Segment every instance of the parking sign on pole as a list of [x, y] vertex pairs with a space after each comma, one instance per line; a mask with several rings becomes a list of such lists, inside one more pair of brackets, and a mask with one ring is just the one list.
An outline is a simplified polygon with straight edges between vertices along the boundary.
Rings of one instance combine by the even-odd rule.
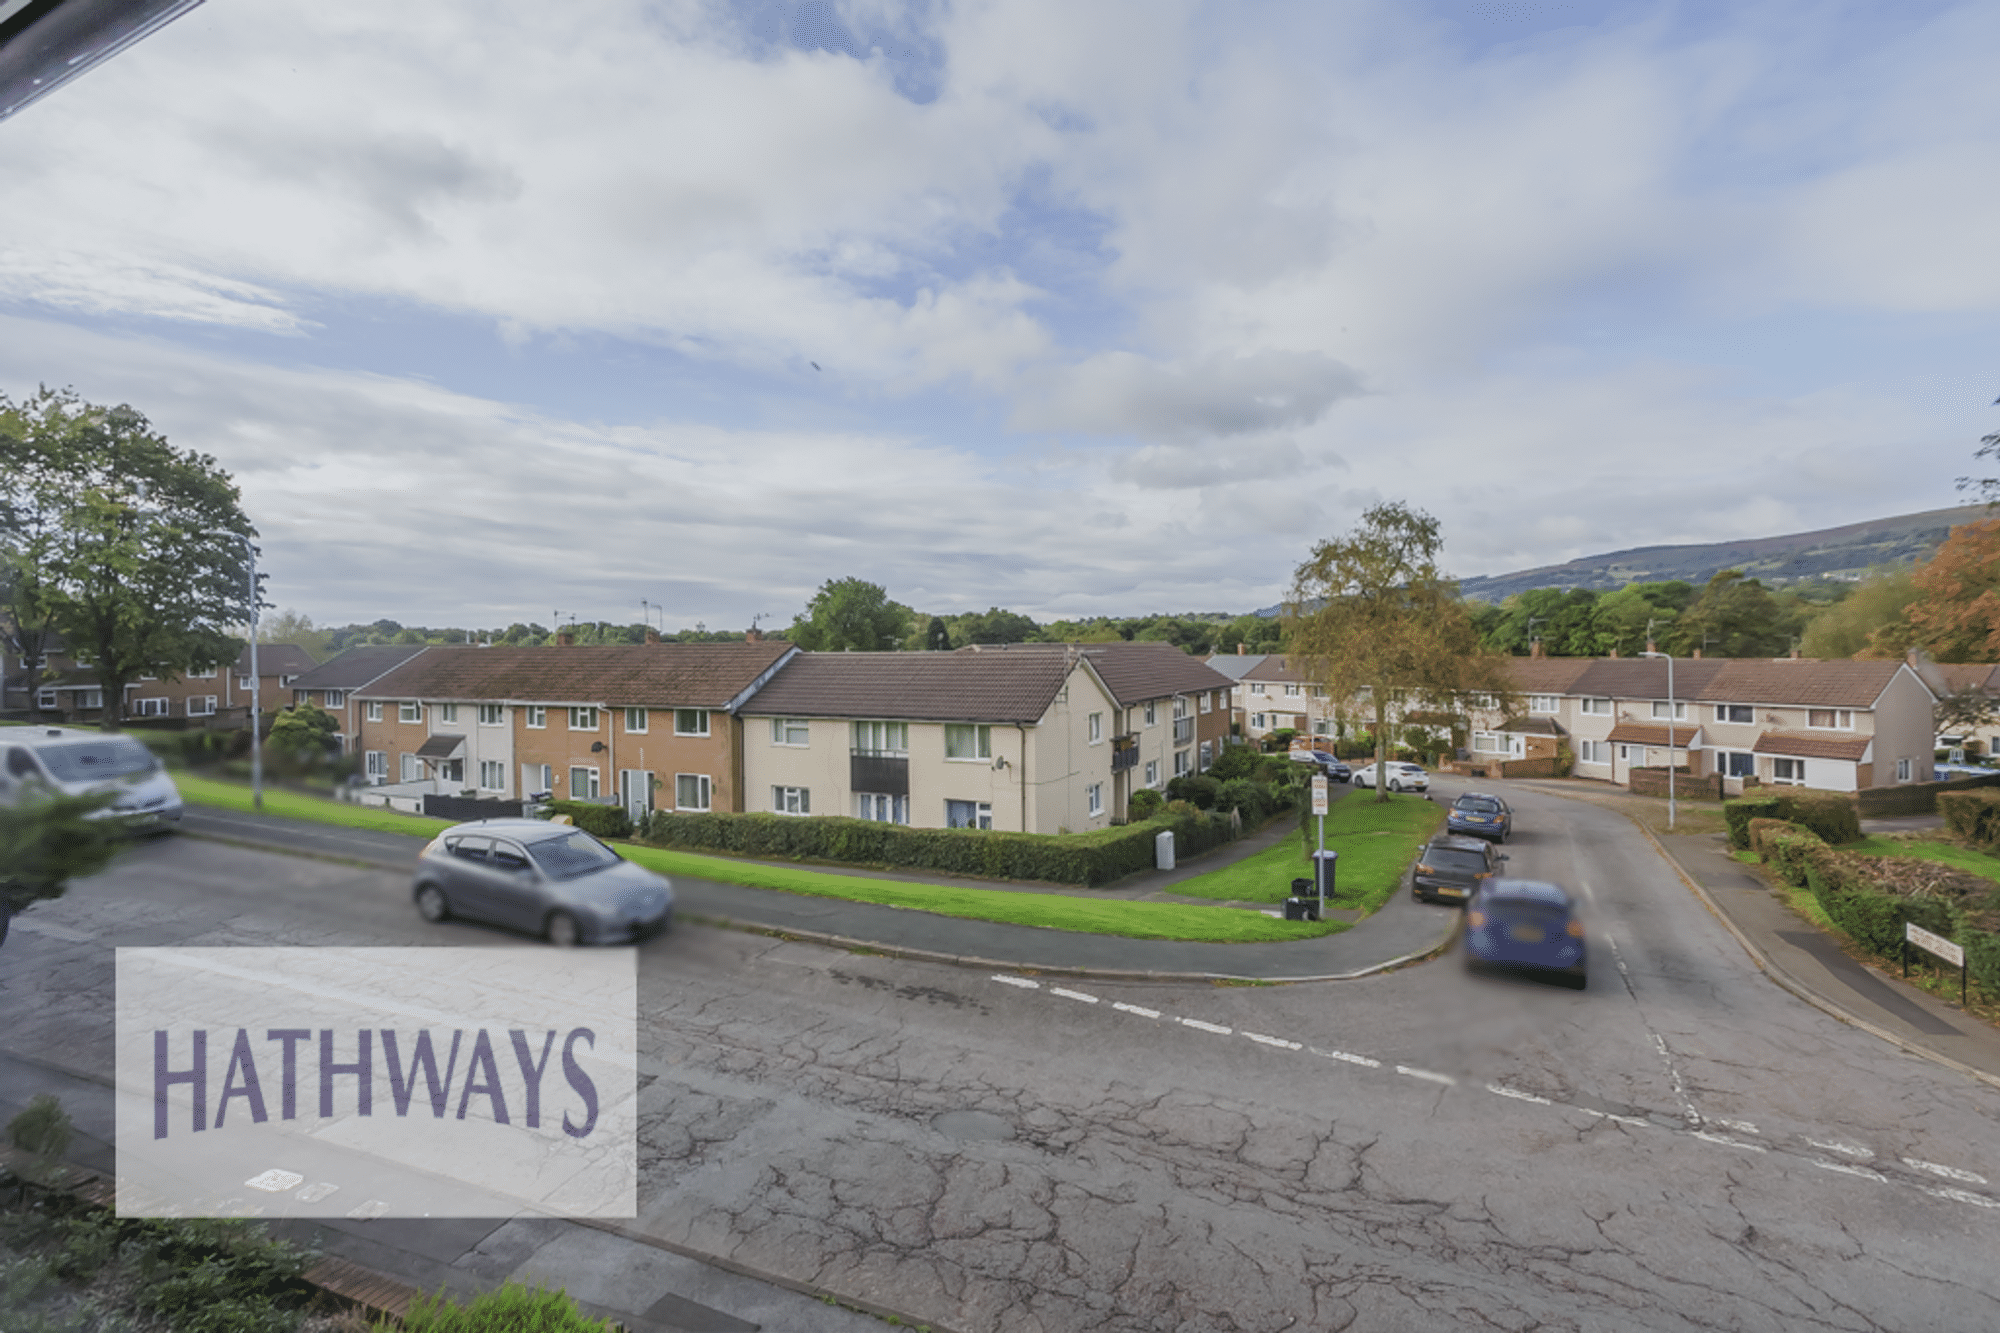
[[1311, 780], [1311, 812], [1317, 816], [1326, 816], [1329, 808], [1329, 779], [1323, 774], [1317, 774]]

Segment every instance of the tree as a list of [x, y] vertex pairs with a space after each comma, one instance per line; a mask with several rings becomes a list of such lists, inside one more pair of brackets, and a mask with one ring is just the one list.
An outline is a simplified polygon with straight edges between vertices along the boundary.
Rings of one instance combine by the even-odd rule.
[[120, 820], [95, 816], [116, 799], [116, 792], [100, 792], [78, 797], [54, 793], [28, 795], [11, 806], [0, 806], [0, 943], [7, 937], [9, 919], [37, 901], [62, 897], [69, 879], [97, 872], [108, 863], [125, 840], [125, 830]]
[[[1957, 486], [1959, 490], [1976, 489], [1990, 509], [2000, 504], [2000, 478], [1975, 478], [1968, 476], [1957, 479]], [[2000, 431], [1983, 436], [1979, 447], [1975, 452], [1975, 458], [2000, 458]], [[2000, 399], [1996, 399], [1994, 405], [2000, 407]]]
[[2000, 520], [1986, 520], [1957, 526], [1931, 559], [1917, 566], [1911, 576], [1918, 595], [1905, 612], [1913, 640], [1940, 662], [1994, 661], [2000, 654]]
[[329, 656], [333, 634], [332, 630], [316, 627], [309, 615], [287, 608], [276, 616], [260, 618], [257, 634], [259, 644], [291, 644], [301, 647], [316, 659], [323, 660]]
[[1797, 616], [1788, 616], [1761, 582], [1736, 570], [1723, 570], [1714, 575], [1676, 623], [1672, 637], [1675, 651], [1684, 656], [1696, 651], [1731, 658], [1780, 656], [1789, 649]]
[[949, 630], [942, 619], [934, 615], [930, 619], [924, 634], [924, 649], [928, 651], [949, 651], [952, 646]]
[[961, 630], [965, 642], [971, 644], [1002, 644], [1034, 641], [1038, 637], [1039, 625], [1030, 617], [992, 606], [987, 613], [972, 613], [961, 618]]
[[811, 600], [804, 614], [795, 617], [788, 638], [803, 649], [818, 651], [880, 651], [896, 647], [907, 634], [911, 614], [907, 608], [889, 601], [884, 587], [853, 577], [825, 582]]
[[226, 628], [251, 619], [244, 539], [254, 536], [231, 481], [210, 456], [176, 449], [130, 406], [104, 407], [83, 402], [73, 391], [43, 390], [23, 403], [0, 397], [0, 547], [4, 552], [6, 612], [61, 633], [72, 651], [88, 653], [106, 699], [102, 726], [115, 731], [126, 684], [142, 675], [177, 677], [185, 671], [233, 662], [241, 646]]
[[1285, 609], [1292, 664], [1337, 701], [1362, 696], [1373, 712], [1377, 775], [1374, 799], [1385, 802], [1391, 707], [1401, 713], [1416, 707], [1460, 716], [1479, 706], [1515, 712], [1520, 704], [1505, 675], [1506, 657], [1482, 648], [1456, 583], [1436, 563], [1441, 544], [1437, 520], [1396, 501], [1366, 510], [1357, 529], [1342, 540], [1321, 541], [1297, 570]]
[[268, 744], [274, 750], [291, 755], [302, 762], [309, 762], [339, 752], [339, 720], [321, 708], [309, 704], [285, 708], [272, 720], [268, 735]]
[[1828, 660], [1861, 656], [1901, 657], [1910, 644], [1910, 627], [1905, 613], [1918, 596], [1912, 569], [1905, 567], [1881, 571], [1853, 588], [1847, 596], [1816, 612], [1803, 631], [1801, 650], [1805, 657]]

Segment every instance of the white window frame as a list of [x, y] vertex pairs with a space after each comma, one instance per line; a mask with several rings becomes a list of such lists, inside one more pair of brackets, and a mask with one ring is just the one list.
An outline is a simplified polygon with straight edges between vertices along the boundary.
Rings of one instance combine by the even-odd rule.
[[45, 688], [38, 691], [36, 708], [46, 710], [56, 709], [59, 705], [58, 692], [53, 688]]
[[[1733, 725], [1754, 725], [1754, 706], [1742, 704], [1716, 704], [1714, 708], [1714, 722]], [[1735, 718], [1730, 715], [1735, 710], [1740, 710], [1746, 715], [1741, 718]]]
[[[1755, 752], [1738, 749], [1726, 749], [1716, 748], [1711, 751], [1713, 758], [1713, 770], [1727, 777], [1741, 778], [1756, 775]], [[1748, 760], [1747, 771], [1739, 772], [1735, 771], [1738, 756]]]
[[794, 786], [773, 786], [772, 791], [772, 803], [774, 813], [797, 816], [810, 816], [810, 788]]
[[170, 701], [166, 696], [134, 699], [132, 711], [134, 717], [165, 717], [169, 715]]
[[[1805, 786], [1805, 760], [1787, 756], [1773, 756], [1772, 761], [1772, 780], [1774, 784]], [[1790, 775], [1780, 772], [1780, 766], [1789, 767], [1792, 771]]]
[[343, 707], [345, 702], [344, 691], [338, 690], [327, 690], [323, 692], [324, 706], [328, 709], [333, 709]]
[[[678, 773], [674, 776], [675, 809], [702, 812], [712, 810], [712, 781], [708, 774]], [[683, 783], [690, 783], [698, 804], [690, 804], [683, 800]]]
[[487, 726], [496, 726], [503, 725], [505, 718], [503, 706], [496, 704], [479, 704], [477, 717], [478, 725]]
[[1668, 701], [1656, 700], [1651, 702], [1651, 717], [1656, 720], [1669, 718], [1675, 722], [1686, 722], [1688, 705], [1685, 701]]
[[99, 709], [103, 708], [103, 693], [100, 687], [78, 691], [75, 696], [75, 706], [82, 710]]
[[416, 701], [398, 701], [398, 717], [399, 723], [422, 723], [422, 713], [421, 704]]
[[1578, 763], [1600, 766], [1609, 765], [1609, 743], [1602, 740], [1580, 740], [1577, 747]]
[[543, 705], [531, 705], [525, 706], [524, 726], [529, 729], [545, 729], [547, 724], [547, 707]]
[[572, 732], [595, 733], [601, 730], [600, 724], [599, 709], [594, 706], [569, 706], [567, 710], [568, 730]]
[[1249, 686], [1250, 693], [1256, 695], [1266, 695], [1268, 692], [1265, 682], [1251, 682]]
[[[948, 723], [944, 725], [946, 762], [990, 762], [992, 757], [991, 740], [991, 726], [986, 724], [961, 724]], [[952, 754], [955, 739], [959, 749], [964, 750], [968, 742], [974, 753]]]
[[1157, 759], [1145, 761], [1144, 768], [1144, 782], [1146, 787], [1153, 788], [1159, 787], [1159, 763]]
[[972, 823], [968, 825], [958, 825], [954, 827], [988, 830], [992, 829], [992, 808], [990, 802], [946, 800], [945, 823], [951, 828], [951, 806], [955, 804], [972, 806]]
[[1259, 712], [1252, 715], [1250, 721], [1251, 729], [1260, 730], [1266, 729], [1266, 714]]
[[[568, 768], [568, 779], [565, 788], [569, 800], [601, 800], [601, 775], [598, 766], [570, 764]], [[584, 775], [585, 794], [578, 796], [577, 791], [579, 774]]]
[[791, 717], [773, 717], [771, 721], [772, 745], [793, 748], [805, 748], [809, 746], [810, 736], [810, 719]]
[[649, 734], [649, 710], [643, 707], [625, 707], [624, 712], [624, 727], [626, 734]]
[[869, 756], [908, 758], [908, 724], [903, 722], [875, 720], [856, 720], [851, 725], [851, 753]]
[[1095, 711], [1088, 714], [1087, 727], [1089, 744], [1096, 745], [1103, 743], [1104, 737], [1103, 714]]
[[191, 670], [188, 674], [188, 679], [199, 680], [217, 679], [218, 669], [214, 667], [201, 670]]
[[387, 752], [379, 750], [364, 751], [364, 773], [372, 785], [381, 785], [388, 780]]
[[365, 701], [364, 706], [364, 721], [378, 724], [384, 720], [384, 709], [381, 701]]
[[188, 717], [204, 717], [215, 716], [218, 696], [212, 695], [191, 696], [186, 699], [186, 711]]
[[1199, 746], [1198, 771], [1205, 771], [1211, 764], [1213, 760], [1213, 740], [1201, 740]]
[[1103, 815], [1103, 783], [1093, 783], [1086, 786], [1087, 811], [1089, 816], [1094, 818]]
[[1204, 692], [1198, 696], [1199, 712], [1208, 714], [1213, 708], [1213, 692]]
[[[1847, 709], [1807, 709], [1807, 729], [1837, 730], [1850, 731], [1854, 729], [1853, 715], [1855, 710]], [[1811, 719], [1815, 712], [1834, 714], [1834, 721], [1830, 724], [1815, 723]]]
[[1178, 749], [1173, 752], [1174, 776], [1186, 776], [1191, 770], [1190, 751], [1183, 749]]
[[[678, 736], [710, 736], [710, 710], [676, 708], [674, 718], [674, 734]], [[692, 726], [683, 725], [691, 722]]]
[[1528, 702], [1528, 710], [1531, 715], [1554, 715], [1560, 711], [1560, 697], [1551, 695], [1530, 695]]
[[1143, 722], [1146, 727], [1152, 727], [1157, 725], [1157, 702], [1149, 700], [1143, 705]]
[[1912, 761], [1906, 757], [1896, 760], [1896, 782], [1908, 782], [1912, 780]]
[[909, 797], [877, 793], [860, 792], [856, 794], [857, 817], [867, 821], [909, 825]]
[[506, 775], [506, 765], [500, 760], [481, 760], [479, 766], [479, 788], [485, 791], [505, 791]]
[[1283, 694], [1288, 697], [1296, 697], [1302, 695], [1302, 688], [1300, 684], [1296, 683], [1286, 683], [1283, 687]]
[[243, 691], [250, 691], [252, 687], [252, 678], [246, 674], [239, 674], [235, 677], [237, 689]]
[[1585, 715], [1594, 716], [1608, 716], [1612, 714], [1613, 708], [1613, 701], [1607, 697], [1586, 697], [1579, 699], [1579, 712]]

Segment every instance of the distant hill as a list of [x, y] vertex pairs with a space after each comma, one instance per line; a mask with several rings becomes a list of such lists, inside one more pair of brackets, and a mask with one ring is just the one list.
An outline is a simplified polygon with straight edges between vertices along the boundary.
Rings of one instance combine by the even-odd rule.
[[1613, 590], [1629, 583], [1680, 579], [1699, 585], [1724, 569], [1738, 569], [1773, 586], [1804, 579], [1823, 578], [1859, 579], [1872, 567], [1910, 562], [1927, 557], [1947, 537], [1952, 526], [1989, 517], [1983, 505], [1965, 505], [1789, 535], [1715, 543], [1634, 548], [1506, 574], [1463, 579], [1460, 588], [1469, 599], [1494, 603], [1519, 592], [1542, 588]]

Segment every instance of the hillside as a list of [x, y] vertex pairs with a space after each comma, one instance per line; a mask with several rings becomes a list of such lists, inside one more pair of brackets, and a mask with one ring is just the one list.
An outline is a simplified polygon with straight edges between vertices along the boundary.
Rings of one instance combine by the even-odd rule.
[[1952, 526], [1988, 517], [1983, 505], [1969, 505], [1910, 514], [1802, 533], [1716, 543], [1634, 548], [1506, 574], [1463, 579], [1462, 592], [1470, 599], [1495, 603], [1513, 594], [1537, 588], [1580, 588], [1612, 590], [1630, 583], [1679, 579], [1700, 585], [1722, 569], [1740, 569], [1772, 586], [1817, 577], [1858, 578], [1874, 566], [1910, 562], [1927, 556], [1947, 537]]

